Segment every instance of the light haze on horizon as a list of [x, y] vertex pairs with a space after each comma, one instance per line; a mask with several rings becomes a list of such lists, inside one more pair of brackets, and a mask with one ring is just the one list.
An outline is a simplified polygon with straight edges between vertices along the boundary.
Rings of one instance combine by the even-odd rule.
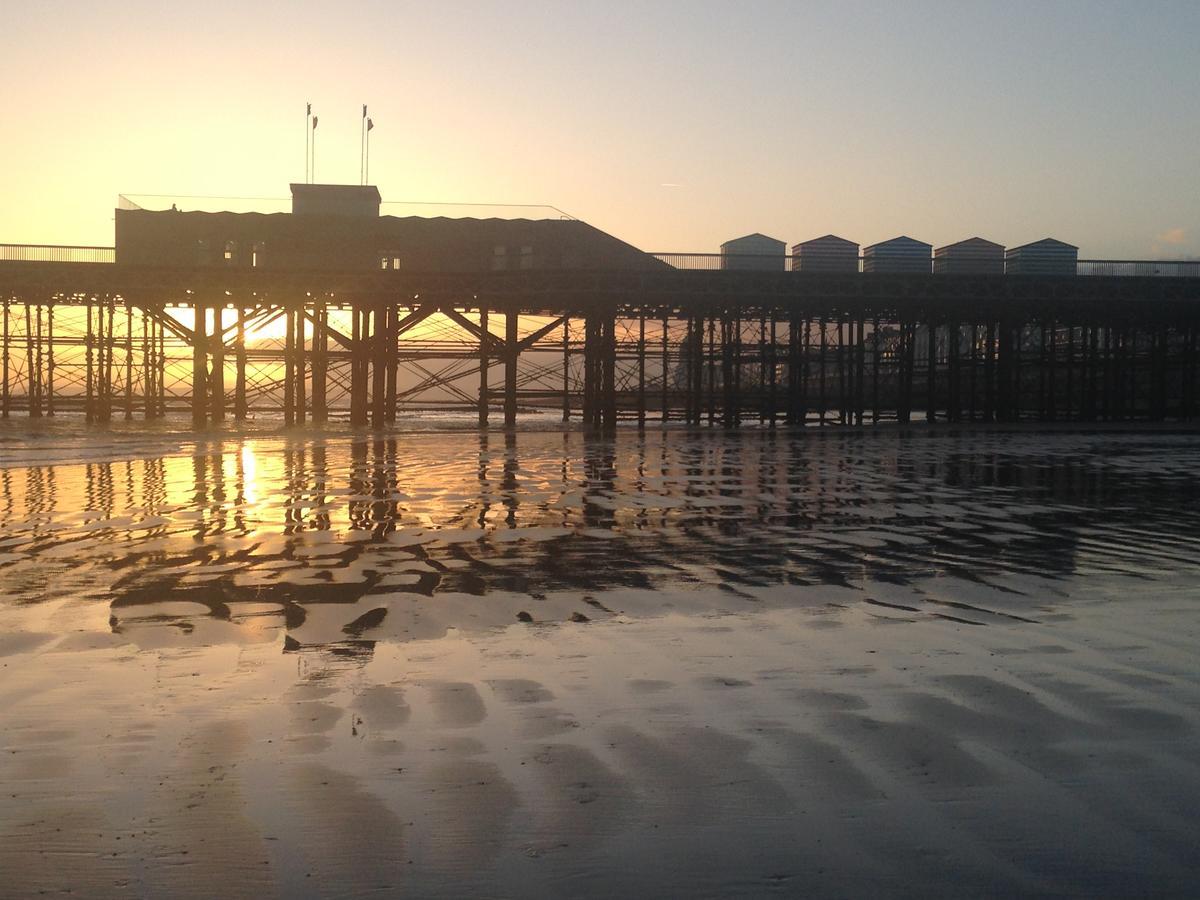
[[1200, 3], [854, 3], [456, 4], [435, 11], [427, 4], [369, 2], [236, 4], [222, 1], [181, 9], [138, 1], [104, 8], [97, 4], [23, 5], [8, 12], [0, 48], [0, 78], [9, 86], [0, 143], [0, 242], [110, 244], [116, 194], [286, 197], [288, 182], [304, 180], [304, 103], [318, 113], [316, 181], [357, 183], [361, 103], [372, 115], [371, 178], [387, 201], [553, 204], [646, 250], [715, 251], [723, 240], [758, 230], [792, 243], [831, 232], [868, 244], [903, 233], [939, 245], [978, 235], [1012, 246], [1050, 235], [1079, 245], [1084, 258], [1190, 257], [1200, 255], [1200, 99]]

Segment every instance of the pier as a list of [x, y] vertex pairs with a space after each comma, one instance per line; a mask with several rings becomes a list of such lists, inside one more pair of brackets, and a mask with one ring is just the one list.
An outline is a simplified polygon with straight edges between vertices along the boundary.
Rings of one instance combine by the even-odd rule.
[[106, 248], [9, 248], [0, 264], [0, 414], [36, 417], [75, 413], [95, 422], [189, 414], [196, 425], [269, 413], [289, 424], [345, 419], [355, 426], [382, 427], [417, 409], [472, 411], [481, 423], [515, 424], [522, 410], [555, 411], [562, 419], [604, 429], [622, 421], [794, 427], [899, 422], [1187, 421], [1197, 418], [1200, 277], [1119, 273], [1140, 264], [1085, 264], [1102, 273], [1057, 277], [741, 271], [705, 268], [703, 255], [663, 254], [661, 268], [635, 270], [341, 273], [132, 266], [97, 260]]

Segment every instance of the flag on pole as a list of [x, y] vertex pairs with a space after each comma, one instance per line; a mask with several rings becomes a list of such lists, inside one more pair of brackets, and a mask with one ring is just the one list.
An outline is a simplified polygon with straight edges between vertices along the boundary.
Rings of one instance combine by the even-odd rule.
[[367, 118], [367, 106], [365, 103], [362, 108], [363, 112], [362, 111], [362, 116], [363, 118]]
[[305, 105], [307, 106], [306, 113], [307, 115], [311, 115], [312, 111], [311, 102], [310, 102]]
[[317, 128], [318, 122], [318, 118], [317, 116], [313, 116], [312, 123], [312, 127], [314, 130]]
[[373, 124], [373, 120], [370, 118], [368, 118], [366, 127], [368, 132], [373, 129], [374, 125]]

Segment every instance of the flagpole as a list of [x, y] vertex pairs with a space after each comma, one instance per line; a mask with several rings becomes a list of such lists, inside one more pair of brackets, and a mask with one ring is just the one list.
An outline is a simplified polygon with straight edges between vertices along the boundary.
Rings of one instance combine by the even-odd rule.
[[311, 108], [311, 102], [306, 104], [306, 130], [305, 167], [305, 183], [308, 183], [309, 175], [309, 144], [310, 130]]
[[365, 147], [364, 170], [364, 185], [369, 183], [369, 147], [370, 135], [373, 125], [372, 121], [367, 118], [367, 126], [365, 130]]

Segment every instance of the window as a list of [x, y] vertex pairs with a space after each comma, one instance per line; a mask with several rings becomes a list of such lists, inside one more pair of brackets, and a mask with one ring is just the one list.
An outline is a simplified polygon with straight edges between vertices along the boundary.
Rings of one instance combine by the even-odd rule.
[[205, 239], [198, 239], [196, 247], [196, 264], [200, 266], [207, 266], [211, 264], [211, 253], [209, 241]]
[[533, 251], [533, 247], [529, 245], [525, 245], [521, 247], [520, 256], [520, 268], [524, 270], [533, 268], [534, 260]]
[[402, 261], [400, 256], [390, 253], [381, 253], [379, 256], [379, 268], [384, 271], [391, 270], [396, 271], [400, 270]]
[[498, 271], [507, 269], [507, 247], [500, 245], [494, 247], [491, 270]]
[[263, 243], [256, 242], [251, 245], [251, 252], [250, 263], [251, 267], [259, 267], [262, 261], [263, 247]]
[[227, 241], [224, 246], [224, 261], [226, 265], [236, 265], [237, 259], [237, 246], [235, 242], [231, 241]]

